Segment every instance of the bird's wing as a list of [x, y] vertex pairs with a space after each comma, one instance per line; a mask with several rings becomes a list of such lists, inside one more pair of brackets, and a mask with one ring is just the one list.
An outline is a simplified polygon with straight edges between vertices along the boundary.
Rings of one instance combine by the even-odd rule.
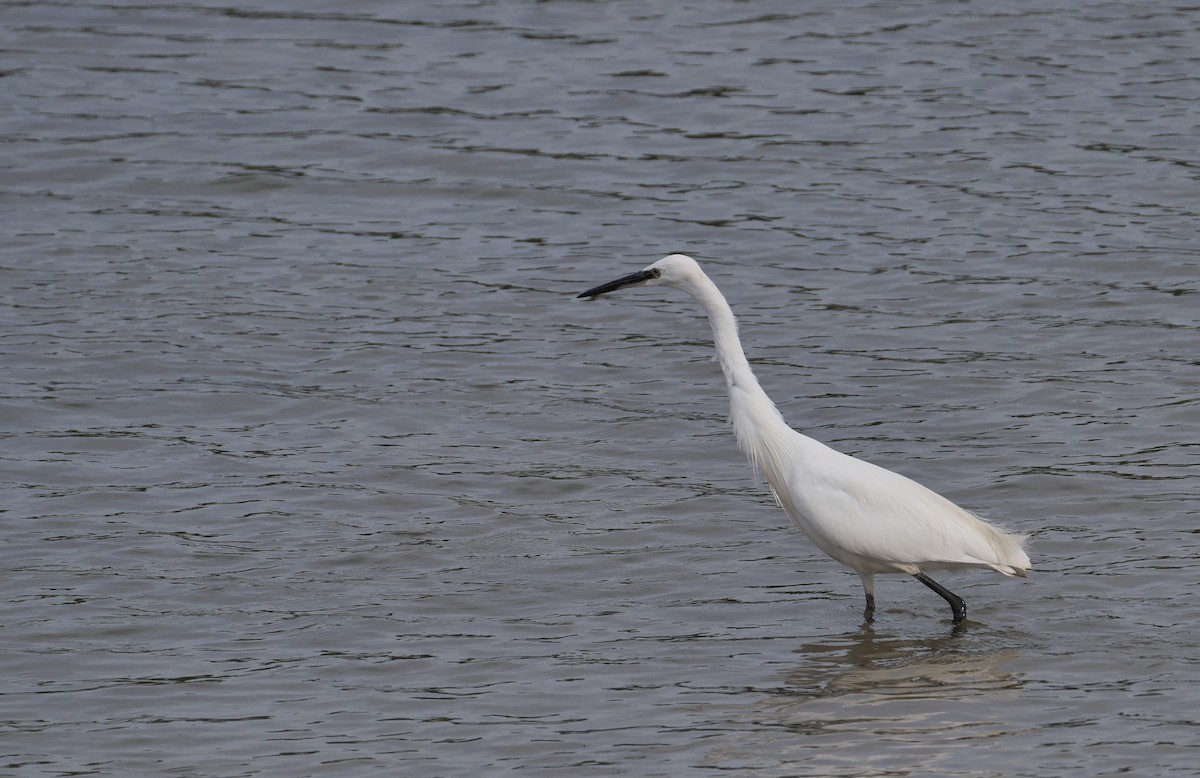
[[895, 566], [899, 569], [924, 564], [975, 565], [1021, 570], [1030, 564], [1021, 547], [1021, 538], [1006, 533], [905, 476], [826, 448], [819, 458], [800, 461], [786, 490], [785, 508], [818, 545], [837, 558], [832, 548], [859, 558]]

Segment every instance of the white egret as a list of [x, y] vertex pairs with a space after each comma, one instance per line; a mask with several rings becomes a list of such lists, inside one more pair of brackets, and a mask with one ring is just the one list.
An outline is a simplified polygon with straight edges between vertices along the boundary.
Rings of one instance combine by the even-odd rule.
[[875, 609], [874, 575], [899, 572], [912, 576], [947, 600], [956, 626], [966, 618], [965, 601], [930, 578], [925, 571], [987, 568], [1009, 576], [1024, 577], [1031, 563], [1023, 548], [1027, 537], [1000, 529], [905, 476], [839, 452], [790, 428], [759, 384], [742, 349], [733, 312], [721, 292], [691, 257], [674, 253], [637, 272], [585, 291], [579, 297], [594, 297], [627, 287], [663, 285], [684, 290], [699, 302], [710, 320], [717, 354], [730, 395], [730, 418], [739, 447], [764, 475], [776, 499], [814, 544], [829, 556], [858, 573], [865, 591], [867, 619]]

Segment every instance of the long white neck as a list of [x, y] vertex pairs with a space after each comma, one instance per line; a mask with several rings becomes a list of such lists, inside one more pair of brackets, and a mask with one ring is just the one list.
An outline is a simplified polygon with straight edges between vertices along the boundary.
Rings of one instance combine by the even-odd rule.
[[736, 319], [727, 301], [713, 282], [705, 275], [691, 280], [686, 289], [701, 305], [707, 314], [713, 334], [718, 359], [730, 390], [736, 387], [751, 393], [763, 392], [747, 360], [740, 342]]
[[736, 320], [729, 305], [715, 284], [705, 274], [691, 279], [684, 289], [700, 303], [707, 315], [712, 329], [718, 358], [727, 383], [730, 399], [731, 419], [739, 446], [771, 479], [775, 457], [769, 455], [767, 449], [774, 448], [768, 443], [782, 435], [793, 434], [757, 380], [745, 355], [739, 339]]

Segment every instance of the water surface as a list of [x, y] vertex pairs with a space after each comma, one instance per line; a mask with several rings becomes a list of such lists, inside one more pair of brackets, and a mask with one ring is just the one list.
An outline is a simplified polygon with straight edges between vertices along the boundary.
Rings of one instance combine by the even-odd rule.
[[[1197, 98], [1195, 9], [1160, 3], [503, 3], [418, 5], [12, 4], [0, 6], [2, 287], [3, 597], [0, 609], [0, 773], [11, 775], [491, 775], [520, 770], [563, 776], [1184, 775], [1196, 764], [1200, 633], [1197, 582]], [[707, 326], [679, 292], [641, 289], [588, 304], [577, 292], [640, 268], [672, 250], [696, 255], [732, 301], [758, 375], [793, 426], [840, 449], [902, 472], [1033, 538], [1030, 580], [966, 573], [943, 581], [967, 599], [971, 620], [956, 633], [942, 601], [912, 580], [882, 578], [876, 621], [863, 623], [859, 583], [794, 531], [733, 446]]]

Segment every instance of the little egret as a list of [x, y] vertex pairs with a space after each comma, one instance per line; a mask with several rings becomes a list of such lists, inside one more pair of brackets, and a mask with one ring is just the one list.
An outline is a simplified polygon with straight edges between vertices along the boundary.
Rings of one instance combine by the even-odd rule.
[[1000, 529], [905, 476], [839, 452], [790, 428], [759, 384], [741, 347], [734, 313], [721, 293], [692, 257], [674, 253], [637, 272], [588, 290], [577, 296], [591, 298], [628, 287], [661, 285], [681, 289], [694, 297], [707, 314], [730, 397], [730, 417], [738, 446], [764, 475], [777, 501], [818, 548], [859, 575], [866, 595], [866, 618], [871, 619], [875, 608], [874, 575], [886, 573], [909, 574], [947, 600], [956, 626], [966, 618], [965, 601], [930, 578], [925, 571], [987, 568], [1009, 576], [1025, 577], [1031, 562], [1023, 549], [1027, 537]]

